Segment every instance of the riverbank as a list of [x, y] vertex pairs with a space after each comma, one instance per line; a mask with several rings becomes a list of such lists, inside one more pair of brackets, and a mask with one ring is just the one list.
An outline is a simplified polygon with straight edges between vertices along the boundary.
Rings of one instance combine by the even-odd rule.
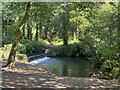
[[[99, 89], [104, 88], [109, 88], [116, 89], [116, 90], [120, 88], [120, 84], [118, 79], [110, 80], [106, 80], [94, 78], [81, 78], [65, 77], [59, 77], [54, 74], [53, 74], [50, 72], [44, 67], [40, 66], [36, 66], [24, 61], [24, 62], [21, 61], [16, 63], [19, 68], [13, 69], [8, 69], [6, 68], [2, 69], [2, 88], [55, 88], [53, 89], [60, 88], [96, 88], [94, 89], [99, 88]], [[5, 63], [6, 62], [3, 62], [3, 66]]]

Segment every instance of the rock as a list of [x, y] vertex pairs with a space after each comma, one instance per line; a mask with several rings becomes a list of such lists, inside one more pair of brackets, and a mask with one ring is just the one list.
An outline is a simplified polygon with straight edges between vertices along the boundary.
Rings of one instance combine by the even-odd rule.
[[46, 49], [44, 53], [45, 54], [49, 53], [50, 50], [48, 49]]

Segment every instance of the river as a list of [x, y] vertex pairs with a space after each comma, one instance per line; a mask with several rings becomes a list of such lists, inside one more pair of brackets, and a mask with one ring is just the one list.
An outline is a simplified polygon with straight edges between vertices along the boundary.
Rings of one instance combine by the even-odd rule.
[[38, 58], [40, 57], [35, 57], [34, 59], [29, 62], [36, 65], [44, 66], [45, 67], [50, 71], [58, 76], [62, 76], [73, 77], [88, 77], [90, 73], [92, 70], [92, 65], [89, 61], [89, 60], [83, 57], [78, 58], [72, 57], [46, 57]]

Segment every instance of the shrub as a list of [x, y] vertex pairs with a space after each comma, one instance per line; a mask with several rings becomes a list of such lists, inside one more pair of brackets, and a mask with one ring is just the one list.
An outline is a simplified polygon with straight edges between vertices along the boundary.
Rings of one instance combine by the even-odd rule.
[[26, 55], [24, 54], [17, 54], [16, 57], [17, 60], [26, 61], [28, 61], [28, 59]]
[[26, 47], [26, 54], [39, 53], [43, 53], [45, 50], [45, 46], [42, 44], [46, 44], [42, 41], [32, 41], [28, 40], [25, 40], [21, 41], [21, 44]]
[[17, 49], [18, 52], [22, 54], [25, 54], [26, 52], [26, 46], [19, 43]]
[[107, 60], [109, 59], [105, 60], [101, 66], [101, 71], [104, 72], [108, 73], [108, 78], [110, 75], [110, 78], [117, 78], [120, 74], [120, 62], [116, 60], [112, 59], [114, 60]]
[[110, 44], [105, 42], [102, 42], [97, 46], [96, 51], [96, 59], [94, 63], [94, 67], [97, 71], [101, 71], [103, 74], [102, 78], [103, 77], [107, 77], [108, 79], [117, 78], [120, 76], [120, 67], [119, 69], [120, 65], [120, 58], [118, 53], [117, 52], [118, 50], [116, 45], [118, 44], [114, 43], [111, 45]]
[[2, 46], [9, 44], [13, 41], [13, 38], [11, 37], [3, 37], [2, 40]]
[[98, 71], [102, 72], [102, 76], [103, 74], [102, 78], [104, 78], [104, 77], [108, 79], [119, 78], [120, 76], [120, 65], [119, 56], [117, 55], [107, 56], [107, 55], [106, 53], [106, 57], [103, 53], [98, 55], [97, 53], [96, 59], [97, 59], [94, 63], [94, 68]]
[[64, 45], [59, 46], [56, 48], [55, 48], [48, 53], [49, 55], [56, 56], [69, 56], [73, 57], [86, 56], [90, 55], [90, 52], [89, 47], [88, 49], [85, 45], [78, 43], [73, 43], [75, 44], [71, 44], [67, 46], [62, 46]]

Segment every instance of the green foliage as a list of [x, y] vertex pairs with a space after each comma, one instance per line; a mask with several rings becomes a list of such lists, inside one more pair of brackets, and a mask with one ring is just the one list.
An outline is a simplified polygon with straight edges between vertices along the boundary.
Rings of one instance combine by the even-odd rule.
[[45, 46], [42, 44], [45, 44], [45, 42], [41, 40], [42, 41], [34, 41], [26, 40], [22, 40], [21, 43], [26, 49], [26, 51], [24, 48], [23, 51], [20, 52], [24, 52], [24, 49], [26, 52], [26, 54], [39, 53], [43, 53], [45, 49]]
[[98, 45], [100, 46], [98, 46], [96, 51], [98, 52], [96, 53], [101, 53], [101, 56], [104, 57], [108, 58], [115, 57], [117, 53], [117, 47], [116, 43], [115, 43], [111, 45], [108, 44], [104, 42], [103, 42]]
[[67, 46], [59, 46], [49, 52], [48, 54], [54, 56], [66, 56], [75, 57], [86, 56], [90, 56], [90, 50], [87, 46], [87, 45], [76, 43], [72, 44], [71, 44]]
[[103, 42], [99, 44], [96, 50], [97, 54], [96, 52], [96, 59], [94, 63], [94, 68], [99, 71], [100, 70], [103, 74], [102, 78], [104, 78], [104, 77], [108, 79], [116, 78], [120, 77], [120, 64], [119, 57], [117, 51], [116, 44], [110, 45], [104, 42]]
[[24, 54], [28, 51], [26, 51], [26, 46], [19, 43], [17, 47], [17, 51], [22, 54]]
[[17, 60], [26, 61], [28, 61], [28, 59], [27, 55], [23, 54], [17, 54], [16, 56]]
[[[58, 43], [61, 44], [61, 43], [67, 46], [59, 46], [53, 49], [52, 48], [48, 54], [48, 55], [57, 56], [68, 56], [72, 57], [87, 56], [92, 56], [97, 60], [94, 62], [94, 68], [99, 71], [99, 69], [102, 73], [104, 78], [107, 72], [107, 77], [114, 78], [118, 78], [120, 74], [120, 63], [119, 58], [120, 39], [119, 41], [120, 33], [119, 24], [118, 9], [120, 9], [117, 3], [109, 4], [111, 3], [102, 3], [84, 2], [80, 2], [74, 3], [70, 2], [62, 3], [41, 3], [43, 2], [38, 3], [34, 2], [33, 4], [32, 2], [32, 9], [31, 7], [30, 17], [27, 23], [28, 25], [24, 24], [24, 31], [22, 27], [21, 29], [21, 33], [22, 33], [20, 38], [23, 39], [18, 46], [18, 52], [23, 53], [29, 54], [38, 53], [43, 53], [45, 49], [44, 43], [45, 45], [47, 40], [49, 43], [57, 45]], [[12, 3], [4, 3], [3, 6], [3, 36], [2, 34], [3, 42], [3, 46], [12, 42], [13, 40], [14, 39], [10, 36], [14, 36], [15, 29], [14, 29], [19, 22], [24, 13], [26, 2], [18, 3], [20, 2], [16, 2]], [[72, 44], [68, 43], [71, 41], [75, 42], [75, 40], [79, 42]], [[36, 37], [38, 41], [33, 41], [31, 40], [35, 40], [35, 36]], [[9, 21], [13, 21], [11, 23], [7, 22]], [[118, 22], [118, 26], [116, 22], [116, 20]], [[28, 36], [30, 36], [30, 40], [29, 38]]]
[[3, 38], [2, 39], [2, 46], [6, 45], [11, 43], [13, 39], [12, 37], [5, 37]]
[[[105, 49], [104, 52], [102, 52], [102, 50], [100, 54], [100, 51], [98, 55], [98, 52], [96, 56], [96, 61], [94, 63], [94, 68], [97, 70], [99, 70], [105, 75], [101, 77], [103, 78], [105, 77], [109, 79], [115, 78], [119, 78], [120, 76], [120, 63], [119, 59], [120, 61], [119, 57], [120, 58], [117, 54], [117, 52], [116, 54], [114, 50], [114, 52], [111, 50], [109, 50], [109, 52], [107, 50], [109, 48], [103, 48]], [[105, 51], [106, 51], [107, 51], [106, 53]]]
[[101, 71], [105, 73], [105, 72], [108, 73], [108, 79], [109, 77], [112, 78], [118, 78], [120, 75], [120, 62], [114, 59], [108, 60], [110, 59], [108, 59], [104, 61], [101, 66]]
[[[111, 76], [114, 78], [120, 78], [120, 68], [118, 67], [113, 67], [112, 72], [113, 75]], [[120, 66], [120, 65], [119, 64], [119, 66]]]

